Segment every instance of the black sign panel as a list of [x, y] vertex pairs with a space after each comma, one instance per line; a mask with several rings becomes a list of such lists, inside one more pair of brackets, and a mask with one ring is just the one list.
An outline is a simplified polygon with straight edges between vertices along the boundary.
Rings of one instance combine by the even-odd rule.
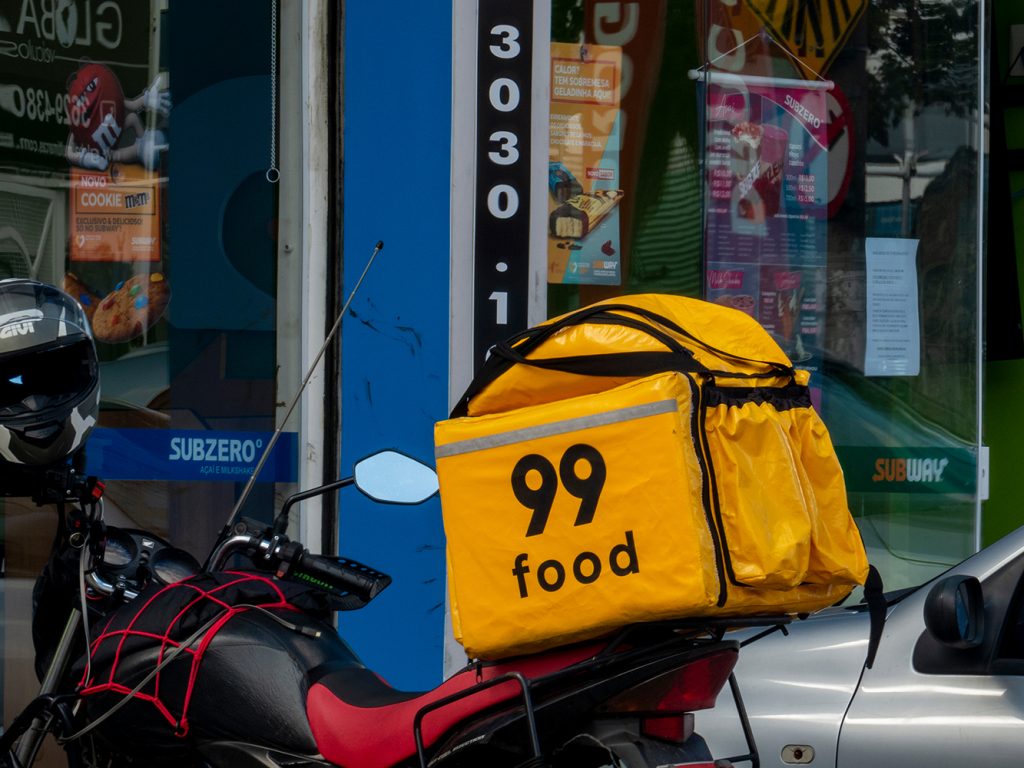
[[474, 261], [474, 366], [481, 365], [490, 346], [526, 326], [529, 280], [529, 187], [533, 2], [518, 0], [479, 0], [476, 173]]

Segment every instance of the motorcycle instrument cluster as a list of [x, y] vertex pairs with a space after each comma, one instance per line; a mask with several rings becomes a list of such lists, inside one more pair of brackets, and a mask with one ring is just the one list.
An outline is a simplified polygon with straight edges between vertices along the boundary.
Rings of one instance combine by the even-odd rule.
[[163, 585], [170, 585], [195, 575], [199, 570], [199, 564], [190, 554], [145, 531], [109, 526], [107, 530], [102, 559], [96, 568], [104, 581], [116, 585], [122, 585], [127, 589], [138, 591], [154, 580]]

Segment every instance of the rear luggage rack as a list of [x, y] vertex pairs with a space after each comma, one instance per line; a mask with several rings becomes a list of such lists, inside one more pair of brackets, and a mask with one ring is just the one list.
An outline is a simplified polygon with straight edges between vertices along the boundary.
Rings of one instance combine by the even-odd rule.
[[[649, 655], [661, 647], [689, 641], [693, 650], [721, 643], [728, 630], [768, 626], [768, 632], [783, 628], [790, 620], [784, 616], [755, 616], [751, 617], [698, 619], [679, 619], [629, 625], [606, 639], [606, 644], [592, 656], [550, 674], [530, 680], [519, 672], [511, 672], [477, 684], [425, 705], [417, 711], [413, 722], [414, 736], [420, 768], [430, 768], [427, 753], [428, 745], [424, 744], [422, 724], [427, 715], [500, 685], [515, 681], [519, 689], [517, 694], [487, 707], [477, 714], [493, 713], [495, 707], [511, 708], [521, 706], [529, 745], [530, 757], [523, 765], [541, 764], [542, 757], [535, 694], [537, 685], [550, 682], [563, 673], [573, 673], [589, 666], [602, 667], [611, 664], [619, 653], [629, 653], [622, 650], [642, 636], [661, 635], [665, 638], [637, 649], [638, 654]], [[747, 747], [748, 753], [727, 758], [731, 762], [749, 762], [753, 768], [759, 768], [759, 758], [747, 714], [735, 675], [730, 673], [728, 681]], [[520, 716], [514, 715], [494, 729], [507, 727]]]
[[542, 757], [539, 736], [529, 683], [521, 673], [514, 672], [479, 683], [472, 687], [423, 706], [415, 715], [413, 726], [418, 758], [421, 768], [428, 768], [423, 741], [421, 724], [425, 715], [455, 702], [469, 697], [501, 684], [511, 681], [517, 682], [520, 686], [533, 760], [540, 761]]

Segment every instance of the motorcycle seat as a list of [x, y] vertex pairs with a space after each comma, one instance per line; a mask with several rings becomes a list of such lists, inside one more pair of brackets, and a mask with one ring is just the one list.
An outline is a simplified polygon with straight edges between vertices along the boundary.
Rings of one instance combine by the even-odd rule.
[[[415, 755], [414, 720], [420, 709], [453, 694], [468, 690], [477, 684], [516, 671], [530, 679], [551, 673], [593, 656], [596, 647], [588, 645], [502, 662], [473, 664], [459, 671], [432, 690], [425, 692], [402, 692], [391, 687], [372, 670], [362, 667], [349, 667], [333, 670], [313, 682], [307, 695], [307, 717], [320, 754], [330, 762], [341, 765], [358, 765], [364, 768], [387, 768]], [[421, 723], [423, 744], [429, 747], [459, 723], [495, 705], [516, 699], [521, 691], [519, 684], [510, 680], [458, 699], [425, 715]]]

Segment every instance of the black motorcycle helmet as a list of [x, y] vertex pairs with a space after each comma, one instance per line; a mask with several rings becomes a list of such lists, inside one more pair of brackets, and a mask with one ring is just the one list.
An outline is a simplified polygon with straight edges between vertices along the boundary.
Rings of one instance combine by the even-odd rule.
[[86, 316], [78, 303], [59, 288], [30, 279], [0, 279], [0, 465], [49, 466], [65, 462], [83, 446], [97, 419], [99, 398], [99, 373], [95, 346]]

